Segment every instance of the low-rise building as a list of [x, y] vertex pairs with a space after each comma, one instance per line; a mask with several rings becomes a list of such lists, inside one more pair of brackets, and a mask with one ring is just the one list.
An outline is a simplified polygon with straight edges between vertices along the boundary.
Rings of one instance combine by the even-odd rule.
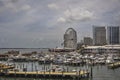
[[84, 45], [87, 45], [92, 46], [93, 45], [93, 41], [91, 37], [84, 37]]
[[103, 53], [108, 54], [114, 53], [115, 54], [120, 54], [120, 45], [106, 45], [104, 46], [88, 46], [84, 47], [84, 50], [83, 48], [82, 53], [94, 53], [105, 54]]

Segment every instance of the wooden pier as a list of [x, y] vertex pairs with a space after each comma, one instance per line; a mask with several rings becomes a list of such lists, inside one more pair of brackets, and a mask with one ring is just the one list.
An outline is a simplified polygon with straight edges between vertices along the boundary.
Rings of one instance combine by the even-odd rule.
[[22, 77], [27, 78], [60, 78], [65, 79], [63, 78], [68, 79], [69, 79], [78, 78], [76, 79], [80, 78], [78, 79], [85, 78], [89, 78], [89, 72], [85, 71], [71, 72], [46, 72], [42, 71], [44, 72], [39, 71], [35, 72], [20, 72], [10, 71], [8, 72], [0, 73], [0, 76], [5, 77], [20, 77], [24, 78]]

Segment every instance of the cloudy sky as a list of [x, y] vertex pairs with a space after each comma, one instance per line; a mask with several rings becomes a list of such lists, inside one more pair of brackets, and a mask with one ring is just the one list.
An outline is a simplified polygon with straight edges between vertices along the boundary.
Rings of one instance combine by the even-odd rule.
[[103, 26], [116, 25], [120, 25], [120, 0], [0, 0], [0, 48], [22, 48], [20, 47], [29, 48], [43, 48], [60, 46], [63, 41], [63, 33], [64, 35], [66, 29], [70, 27], [74, 28], [77, 32], [78, 40], [79, 42], [85, 35], [85, 37], [90, 36], [92, 37], [92, 26], [94, 25]]

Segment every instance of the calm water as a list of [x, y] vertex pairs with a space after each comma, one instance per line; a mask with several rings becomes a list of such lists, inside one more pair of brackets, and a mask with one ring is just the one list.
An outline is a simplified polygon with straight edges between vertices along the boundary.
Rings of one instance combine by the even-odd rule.
[[35, 48], [29, 48], [25, 49], [0, 49], [0, 53], [5, 53], [12, 50], [16, 51], [20, 51], [22, 53], [31, 52], [35, 51], [39, 53], [42, 51], [43, 52], [47, 52], [48, 51], [47, 47], [46, 49], [39, 48], [41, 49]]
[[99, 69], [97, 66], [93, 68], [93, 80], [120, 80], [120, 68], [112, 70], [113, 69], [109, 69], [105, 66], [101, 66], [103, 67], [99, 66]]

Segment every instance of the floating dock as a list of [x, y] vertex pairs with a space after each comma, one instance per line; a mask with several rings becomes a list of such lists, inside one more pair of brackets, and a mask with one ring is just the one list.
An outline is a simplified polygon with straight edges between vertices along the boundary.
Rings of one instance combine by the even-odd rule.
[[119, 68], [120, 66], [120, 61], [118, 62], [116, 62], [108, 65], [108, 68], [112, 69]]
[[24, 78], [22, 77], [27, 78], [55, 78], [53, 79], [58, 78], [56, 79], [60, 78], [65, 79], [63, 78], [68, 79], [78, 78], [76, 79], [80, 78], [78, 79], [85, 78], [89, 78], [89, 72], [85, 71], [71, 72], [38, 72], [40, 71], [34, 72], [20, 72], [11, 71], [7, 72], [5, 74], [5, 72], [0, 74], [0, 76], [5, 77], [20, 77]]

